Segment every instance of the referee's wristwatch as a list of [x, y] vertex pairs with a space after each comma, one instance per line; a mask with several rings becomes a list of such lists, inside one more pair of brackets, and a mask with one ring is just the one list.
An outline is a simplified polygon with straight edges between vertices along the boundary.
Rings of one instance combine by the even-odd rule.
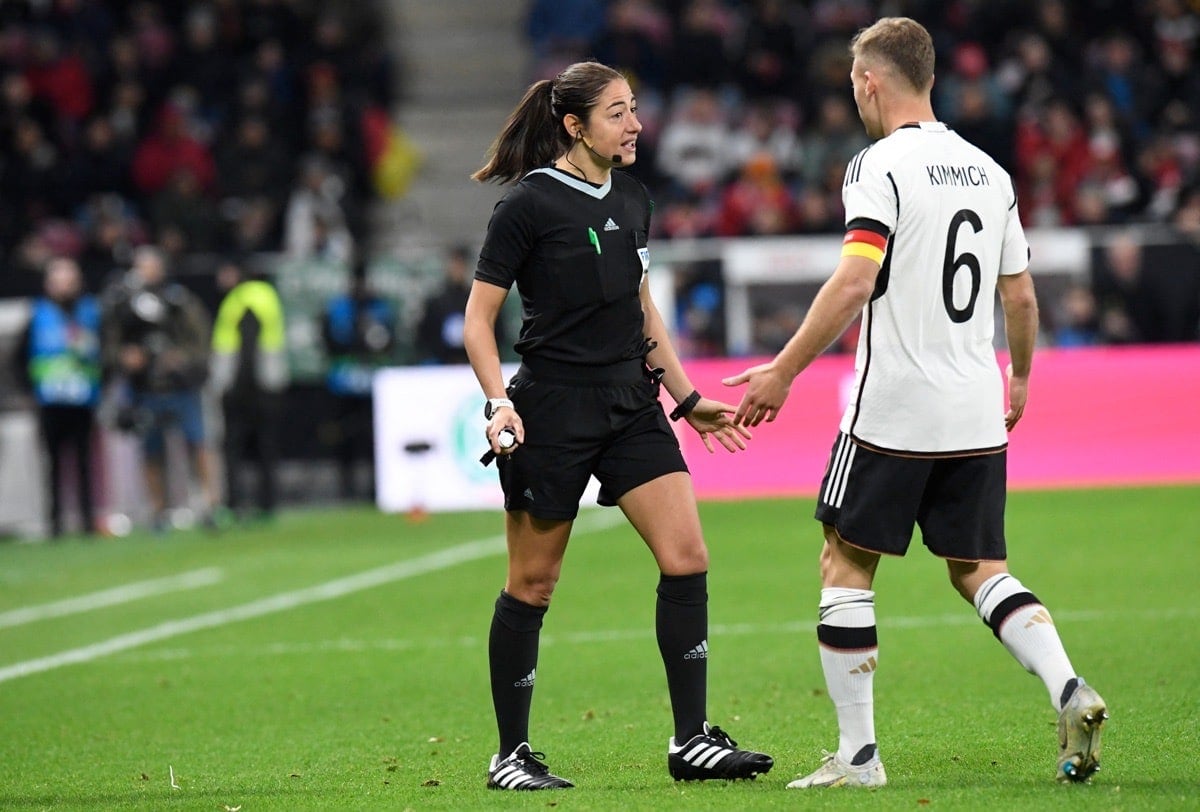
[[509, 398], [491, 398], [486, 401], [484, 405], [484, 411], [485, 419], [490, 420], [498, 409], [503, 407], [514, 408], [513, 403]]

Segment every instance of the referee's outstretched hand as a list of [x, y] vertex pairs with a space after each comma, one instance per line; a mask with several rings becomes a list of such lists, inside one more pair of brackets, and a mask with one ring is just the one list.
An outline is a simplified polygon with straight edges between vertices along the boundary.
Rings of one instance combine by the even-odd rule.
[[687, 422], [699, 433], [705, 447], [711, 454], [715, 451], [711, 441], [713, 437], [728, 451], [732, 453], [746, 449], [745, 441], [753, 436], [748, 429], [735, 423], [730, 416], [737, 408], [730, 404], [702, 397], [686, 416]]
[[775, 420], [788, 396], [792, 379], [781, 373], [771, 361], [747, 369], [737, 375], [725, 378], [722, 382], [727, 386], [737, 386], [743, 384], [749, 384], [733, 418], [733, 423], [738, 426], [758, 426], [764, 419], [769, 423]]

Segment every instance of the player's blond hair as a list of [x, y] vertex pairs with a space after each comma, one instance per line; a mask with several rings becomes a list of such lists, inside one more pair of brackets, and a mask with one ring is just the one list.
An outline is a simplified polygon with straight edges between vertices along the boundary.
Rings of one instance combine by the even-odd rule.
[[907, 17], [885, 17], [858, 32], [849, 44], [852, 57], [867, 60], [878, 59], [895, 69], [896, 73], [907, 81], [916, 92], [925, 92], [931, 88], [934, 75], [935, 54], [931, 35], [921, 24]]

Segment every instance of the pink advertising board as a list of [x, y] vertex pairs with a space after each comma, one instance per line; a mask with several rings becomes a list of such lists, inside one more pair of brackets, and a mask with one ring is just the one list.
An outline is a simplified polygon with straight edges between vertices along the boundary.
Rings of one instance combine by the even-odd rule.
[[[1038, 351], [1025, 417], [1010, 436], [1009, 479], [1011, 488], [1021, 489], [1200, 482], [1200, 346], [1180, 345], [1157, 348], [1105, 348]], [[718, 447], [713, 455], [707, 453], [694, 432], [681, 424], [679, 433], [699, 497], [725, 499], [760, 496], [810, 495], [817, 492], [853, 375], [853, 356], [821, 357], [797, 379], [777, 421], [758, 426], [746, 452], [731, 454]], [[708, 396], [738, 404], [743, 389], [723, 387], [720, 380], [764, 359], [719, 359], [685, 363], [694, 384]]]

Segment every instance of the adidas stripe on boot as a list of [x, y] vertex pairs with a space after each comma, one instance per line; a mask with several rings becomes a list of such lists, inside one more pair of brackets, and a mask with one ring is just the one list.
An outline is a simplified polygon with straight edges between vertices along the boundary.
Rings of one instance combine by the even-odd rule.
[[546, 764], [541, 760], [545, 758], [545, 753], [532, 751], [528, 743], [522, 743], [507, 757], [502, 760], [495, 754], [490, 761], [486, 786], [490, 789], [521, 790], [535, 790], [569, 788], [574, 786], [571, 782], [550, 773]]
[[669, 740], [668, 767], [670, 774], [675, 780], [752, 779], [758, 775], [767, 773], [773, 767], [773, 759], [767, 754], [738, 749], [737, 744], [721, 728], [704, 723], [703, 732], [693, 737], [680, 746], [673, 737]]

